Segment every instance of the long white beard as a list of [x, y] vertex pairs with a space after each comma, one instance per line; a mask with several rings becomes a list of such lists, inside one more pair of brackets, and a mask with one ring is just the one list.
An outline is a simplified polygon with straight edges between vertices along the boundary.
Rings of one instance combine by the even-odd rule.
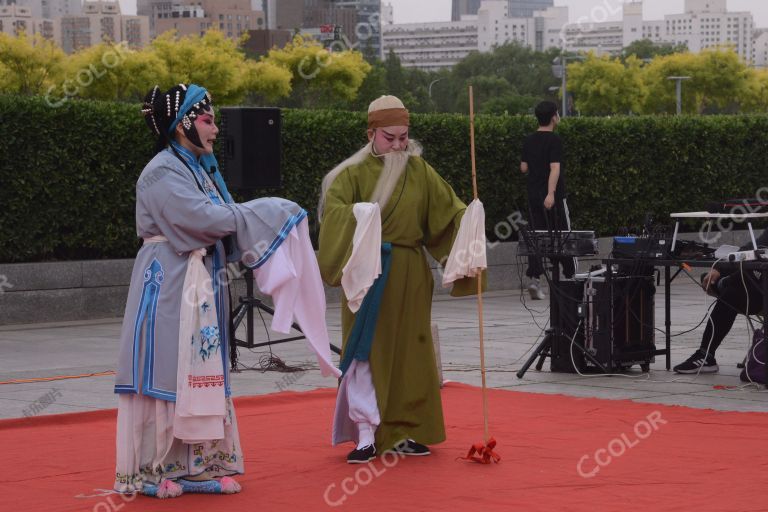
[[405, 170], [410, 156], [406, 151], [393, 151], [380, 156], [384, 164], [376, 185], [368, 202], [377, 203], [381, 211], [387, 204], [392, 195], [395, 186]]
[[[392, 195], [394, 188], [407, 165], [410, 156], [421, 156], [422, 148], [420, 144], [414, 140], [409, 140], [406, 150], [387, 153], [383, 155], [374, 155], [383, 159], [384, 166], [371, 196], [367, 201], [378, 203], [381, 209], [387, 204]], [[320, 200], [318, 206], [318, 218], [322, 221], [326, 195], [328, 190], [341, 172], [346, 168], [364, 161], [369, 154], [373, 154], [373, 146], [371, 142], [337, 166], [324, 177], [322, 183]]]

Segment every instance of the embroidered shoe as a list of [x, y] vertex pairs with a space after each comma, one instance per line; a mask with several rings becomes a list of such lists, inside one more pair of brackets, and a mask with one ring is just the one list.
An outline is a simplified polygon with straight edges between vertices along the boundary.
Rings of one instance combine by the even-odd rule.
[[713, 354], [706, 355], [700, 350], [696, 350], [692, 356], [682, 363], [674, 367], [673, 371], [677, 373], [684, 374], [711, 373], [719, 372], [719, 367]]
[[214, 494], [234, 494], [241, 491], [241, 486], [233, 479], [229, 477], [223, 477], [219, 480], [192, 481], [183, 479], [178, 479], [184, 492], [189, 493]]
[[366, 463], [375, 458], [376, 454], [375, 445], [372, 444], [360, 449], [356, 449], [350, 452], [347, 457], [347, 463], [352, 464], [359, 464]]
[[400, 454], [410, 456], [426, 456], [431, 454], [431, 453], [428, 447], [422, 444], [416, 442], [410, 439], [409, 439], [404, 443], [399, 443], [393, 447], [393, 451]]
[[181, 485], [171, 480], [164, 480], [158, 485], [149, 483], [145, 483], [142, 485], [141, 494], [152, 497], [155, 497], [160, 499], [173, 498], [183, 495], [183, 489]]

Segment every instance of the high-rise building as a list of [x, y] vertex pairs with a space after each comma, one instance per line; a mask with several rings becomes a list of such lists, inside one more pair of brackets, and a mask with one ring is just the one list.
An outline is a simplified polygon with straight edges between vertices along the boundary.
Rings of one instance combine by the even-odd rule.
[[243, 45], [243, 49], [250, 58], [256, 59], [267, 54], [273, 47], [282, 48], [292, 40], [294, 33], [288, 30], [266, 29], [261, 30], [255, 30], [249, 31], [249, 36], [247, 40]]
[[382, 26], [384, 50], [387, 54], [392, 50], [399, 59], [403, 67], [412, 67], [427, 71], [435, 71], [443, 69], [449, 69], [471, 53], [478, 51], [478, 39], [477, 20], [460, 20], [462, 21], [395, 24]]
[[753, 57], [752, 61], [754, 66], [758, 68], [768, 68], [768, 29], [760, 29], [755, 31], [753, 38]]
[[382, 25], [389, 25], [394, 24], [394, 9], [391, 3], [382, 4], [381, 9], [381, 21]]
[[243, 33], [253, 30], [266, 29], [266, 20], [263, 12], [252, 10], [252, 0], [138, 0], [137, 13], [150, 16], [150, 33], [155, 37], [169, 30], [175, 30], [180, 36], [191, 35], [202, 35], [209, 29], [214, 28], [220, 30], [229, 38], [238, 39]]
[[51, 20], [61, 16], [81, 14], [82, 10], [82, 0], [0, 0], [0, 7], [14, 5], [26, 8], [30, 11], [32, 18], [43, 18]]
[[473, 16], [477, 14], [481, 4], [481, 0], [452, 0], [452, 8], [451, 21], [457, 21], [461, 20], [462, 16], [471, 15]]
[[381, 58], [381, 4], [379, 0], [345, 1], [333, 0], [268, 0], [267, 26], [272, 30], [287, 30], [300, 33], [306, 36], [315, 38], [325, 43], [341, 40], [347, 49], [356, 49], [370, 57]]
[[282, 0], [278, 1], [270, 2], [270, 10], [269, 15], [273, 20], [273, 24], [269, 25], [269, 28], [273, 28], [279, 30], [295, 30], [303, 27], [304, 17], [305, 0]]
[[728, 12], [726, 0], [685, 0], [685, 12], [676, 14], [666, 15], [663, 20], [644, 20], [642, 16], [643, 0], [624, 2], [622, 19], [617, 21], [586, 23], [573, 23], [565, 25], [563, 32], [567, 49], [573, 51], [604, 53], [617, 55], [634, 41], [648, 39], [658, 44], [684, 45], [692, 52], [696, 53], [710, 48], [731, 47], [746, 62], [753, 62], [755, 57], [753, 33], [755, 29], [751, 12]]
[[554, 0], [508, 0], [508, 6], [509, 16], [512, 18], [530, 18], [534, 17], [534, 12], [539, 11], [543, 11], [554, 5]]
[[125, 42], [133, 48], [140, 48], [149, 44], [149, 19], [145, 16], [138, 16], [122, 15], [118, 0], [86, 0], [82, 7], [82, 13], [78, 15], [69, 15], [55, 18], [54, 23], [55, 38], [65, 52], [69, 53], [107, 41], [118, 43]]
[[383, 59], [383, 54], [382, 33], [381, 0], [331, 0], [332, 5], [336, 8], [347, 8], [354, 9], [357, 13], [357, 18], [354, 33], [355, 48], [362, 52], [368, 58]]
[[52, 20], [33, 17], [32, 12], [29, 8], [11, 4], [3, 6], [0, 2], [0, 33], [5, 33], [11, 35], [17, 35], [22, 32], [29, 36], [38, 34], [45, 38], [50, 39], [54, 39], [54, 29]]

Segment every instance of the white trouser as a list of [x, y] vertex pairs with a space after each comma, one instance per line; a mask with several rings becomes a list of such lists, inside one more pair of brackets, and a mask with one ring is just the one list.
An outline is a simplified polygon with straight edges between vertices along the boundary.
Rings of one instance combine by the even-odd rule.
[[342, 379], [337, 396], [336, 408], [333, 431], [333, 445], [348, 441], [354, 441], [361, 447], [373, 443], [373, 435], [380, 422], [380, 416], [374, 387], [369, 362], [353, 360], [349, 368]]

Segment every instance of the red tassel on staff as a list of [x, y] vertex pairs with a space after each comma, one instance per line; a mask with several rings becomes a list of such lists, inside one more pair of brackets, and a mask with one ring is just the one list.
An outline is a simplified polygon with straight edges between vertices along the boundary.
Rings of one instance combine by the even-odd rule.
[[[496, 440], [489, 436], [486, 379], [484, 345], [483, 318], [482, 285], [482, 268], [477, 277], [477, 287], [479, 330], [483, 409], [484, 429], [484, 443], [475, 443], [463, 459], [489, 465], [491, 461], [498, 463], [502, 458], [492, 450], [496, 447]], [[470, 84], [469, 89], [471, 159], [473, 191], [473, 198], [477, 200], [478, 194], [476, 171], [475, 146], [473, 89]]]

